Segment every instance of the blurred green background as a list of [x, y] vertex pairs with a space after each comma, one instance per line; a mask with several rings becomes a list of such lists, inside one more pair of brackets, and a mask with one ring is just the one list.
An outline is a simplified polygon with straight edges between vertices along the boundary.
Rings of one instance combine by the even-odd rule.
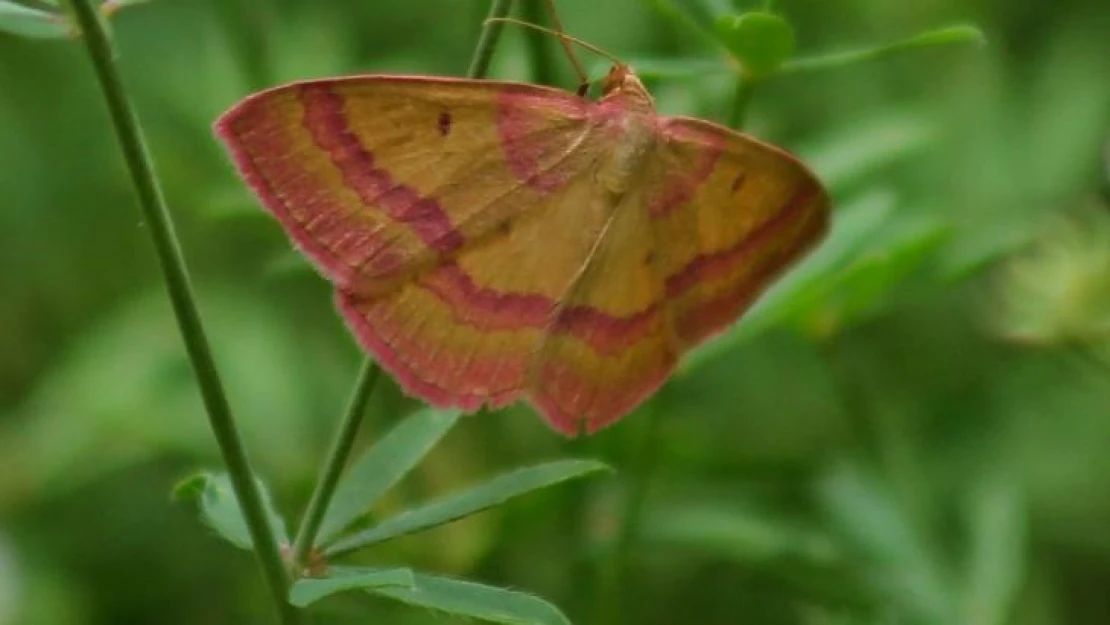
[[[698, 353], [647, 408], [591, 439], [564, 442], [524, 406], [465, 419], [381, 507], [384, 514], [518, 465], [571, 455], [605, 458], [619, 473], [561, 486], [429, 533], [387, 544], [367, 557], [535, 592], [559, 605], [575, 623], [658, 623], [1043, 625], [1110, 622], [1110, 112], [1110, 9], [1105, 0], [934, 0], [927, 2], [781, 0], [774, 7], [794, 25], [801, 56], [894, 41], [937, 26], [969, 21], [982, 27], [989, 45], [928, 48], [833, 70], [773, 78], [756, 90], [746, 129], [803, 156], [829, 184], [837, 205], [831, 238], [728, 334]], [[220, 462], [83, 46], [64, 40], [29, 40], [0, 35], [0, 624], [268, 623], [270, 606], [252, 557], [221, 544], [170, 491], [179, 477]], [[463, 74], [486, 9], [486, 0], [162, 1], [126, 8], [111, 20], [125, 80], [140, 113], [197, 283], [202, 311], [251, 456], [289, 519], [301, 511], [361, 358], [332, 308], [327, 285], [304, 265], [234, 175], [209, 130], [215, 116], [250, 91], [287, 80], [359, 72]], [[560, 0], [567, 30], [628, 60], [668, 59], [679, 69], [723, 56], [674, 12], [684, 0]], [[733, 87], [728, 73], [684, 72], [650, 81], [662, 111], [725, 120]], [[348, 608], [352, 623], [453, 623], [449, 618], [368, 598]], [[496, 55], [491, 75], [530, 81], [533, 69], [526, 35], [510, 27]], [[415, 405], [388, 383], [378, 386], [362, 442], [372, 441]], [[575, 84], [554, 43], [558, 85]], [[636, 517], [624, 541], [620, 527], [630, 509]], [[613, 568], [627, 572], [614, 590]]]

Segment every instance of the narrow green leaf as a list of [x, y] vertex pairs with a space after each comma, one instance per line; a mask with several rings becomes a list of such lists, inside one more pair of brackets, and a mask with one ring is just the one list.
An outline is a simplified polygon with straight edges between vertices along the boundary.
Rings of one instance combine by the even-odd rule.
[[641, 537], [653, 545], [674, 546], [710, 559], [735, 562], [749, 570], [756, 570], [777, 580], [809, 604], [835, 606], [839, 611], [849, 607], [856, 611], [865, 611], [874, 604], [856, 571], [858, 566], [828, 534], [791, 515], [766, 509], [762, 506], [744, 502], [742, 498], [727, 502], [689, 500], [684, 497], [679, 500], [663, 501], [645, 519]]
[[321, 526], [317, 544], [325, 544], [359, 517], [367, 512], [380, 497], [414, 467], [456, 423], [461, 413], [454, 411], [441, 411], [428, 409], [417, 413], [405, 419], [357, 460], [342, 478], [328, 508]]
[[998, 475], [984, 480], [972, 491], [967, 512], [970, 538], [970, 547], [965, 582], [962, 586], [961, 612], [959, 622], [980, 625], [1002, 625], [1011, 622], [1015, 605], [1020, 595], [1026, 572], [1026, 524], [1025, 511], [1020, 491], [1012, 481]]
[[[227, 475], [223, 474], [201, 473], [181, 481], [174, 489], [174, 496], [180, 499], [191, 498], [198, 501], [202, 520], [221, 536], [237, 547], [248, 550], [252, 550], [252, 541], [239, 505]], [[257, 480], [268, 520], [276, 536], [281, 544], [288, 544], [289, 540], [283, 520], [274, 507], [267, 489], [261, 480]]]
[[421, 531], [459, 519], [504, 503], [513, 498], [565, 481], [601, 471], [609, 470], [608, 466], [600, 462], [588, 460], [563, 460], [525, 468], [500, 475], [481, 485], [445, 497], [387, 520], [377, 526], [342, 539], [327, 549], [327, 554], [332, 556], [348, 552], [403, 535]]
[[684, 502], [679, 505], [663, 506], [645, 519], [643, 535], [646, 540], [680, 545], [747, 564], [760, 563], [776, 559], [795, 558], [816, 565], [823, 565], [838, 560], [842, 555], [827, 536], [798, 526], [790, 520], [771, 515], [763, 511], [734, 504], [725, 505], [716, 503], [692, 504]]
[[5, 0], [0, 0], [0, 31], [27, 38], [68, 38], [72, 31], [62, 15], [39, 10], [9, 2]]
[[925, 151], [935, 140], [939, 133], [938, 126], [916, 111], [895, 111], [872, 117], [823, 135], [800, 149], [799, 154], [825, 184], [836, 192], [873, 179], [880, 169]]
[[149, 2], [152, 0], [105, 0], [101, 6], [101, 10], [107, 14], [113, 13], [126, 7], [139, 4], [144, 4]]
[[875, 60], [900, 52], [914, 49], [954, 44], [963, 44], [984, 45], [986, 41], [985, 36], [979, 28], [971, 25], [957, 25], [928, 31], [894, 43], [864, 49], [797, 59], [784, 63], [779, 69], [779, 73], [784, 74], [839, 68], [863, 62]]
[[413, 572], [407, 568], [386, 568], [382, 569], [365, 567], [330, 568], [324, 578], [304, 578], [294, 583], [289, 593], [289, 601], [292, 605], [303, 608], [324, 598], [340, 592], [357, 589], [366, 590], [388, 587], [412, 588], [415, 583]]
[[940, 561], [891, 488], [876, 475], [852, 466], [843, 466], [832, 469], [819, 487], [818, 498], [830, 527], [855, 553], [855, 558], [878, 596], [885, 597], [890, 606], [907, 614], [907, 622], [932, 623], [951, 623], [954, 593]]
[[473, 582], [418, 573], [415, 576], [415, 585], [410, 588], [394, 587], [380, 587], [367, 590], [372, 593], [385, 596], [411, 605], [433, 609], [455, 615], [511, 625], [570, 625], [568, 618], [554, 605], [536, 596], [522, 592], [489, 586]]
[[768, 12], [754, 11], [735, 15], [725, 15], [716, 20], [714, 29], [718, 38], [741, 64], [747, 77], [754, 79], [769, 75], [777, 69], [794, 53], [796, 41], [792, 26], [782, 17]]
[[911, 209], [905, 209], [906, 215], [886, 225], [872, 243], [832, 280], [830, 288], [836, 293], [825, 305], [821, 313], [826, 331], [835, 331], [853, 321], [858, 320], [892, 300], [891, 294], [903, 284], [908, 276], [919, 269], [929, 260], [938, 256], [942, 246], [951, 239], [952, 229], [949, 223], [934, 215], [915, 214]]

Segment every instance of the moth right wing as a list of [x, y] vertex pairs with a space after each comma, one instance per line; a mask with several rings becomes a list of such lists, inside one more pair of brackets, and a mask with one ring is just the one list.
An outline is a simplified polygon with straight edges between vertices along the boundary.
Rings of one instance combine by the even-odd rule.
[[662, 121], [666, 140], [660, 148], [653, 180], [653, 200], [649, 208], [659, 247], [657, 254], [674, 334], [687, 350], [730, 326], [785, 269], [805, 255], [825, 235], [830, 215], [830, 200], [819, 180], [801, 162], [783, 150], [710, 122], [689, 118], [667, 118]]

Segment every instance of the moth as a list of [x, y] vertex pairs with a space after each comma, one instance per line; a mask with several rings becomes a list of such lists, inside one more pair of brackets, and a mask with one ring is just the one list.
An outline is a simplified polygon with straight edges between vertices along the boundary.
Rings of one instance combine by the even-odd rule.
[[473, 411], [527, 399], [555, 429], [567, 435], [596, 431], [623, 417], [662, 386], [684, 353], [733, 324], [779, 274], [818, 242], [829, 224], [829, 196], [813, 173], [787, 152], [707, 120], [660, 116], [648, 91], [631, 68], [616, 62], [595, 101], [568, 91], [525, 83], [424, 76], [364, 75], [297, 82], [251, 95], [221, 116], [215, 126], [240, 173], [291, 239], [334, 286], [337, 308], [360, 344], [408, 393], [434, 405]]

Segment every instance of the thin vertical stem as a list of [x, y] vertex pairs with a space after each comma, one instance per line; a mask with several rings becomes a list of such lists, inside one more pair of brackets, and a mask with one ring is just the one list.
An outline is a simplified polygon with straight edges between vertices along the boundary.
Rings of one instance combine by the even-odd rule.
[[599, 586], [593, 622], [608, 625], [617, 625], [626, 620], [625, 592], [628, 587], [634, 547], [639, 537], [644, 503], [655, 465], [660, 420], [657, 405], [658, 398], [630, 417], [639, 419], [641, 425], [631, 455], [630, 482], [619, 513], [620, 523], [609, 558], [601, 563], [597, 582]]
[[[531, 63], [531, 80], [539, 84], [552, 85], [556, 79], [548, 36], [538, 30], [526, 29], [524, 33], [529, 52], [529, 56]], [[526, 22], [542, 26], [545, 20], [541, 4], [536, 0], [526, 0], [520, 4], [522, 19]]]
[[467, 74], [471, 78], [482, 78], [486, 76], [492, 56], [497, 44], [502, 27], [501, 22], [489, 20], [497, 20], [506, 17], [510, 8], [511, 0], [492, 0], [486, 22], [483, 25], [482, 31]]
[[310, 499], [294, 542], [292, 565], [298, 569], [303, 567], [312, 548], [330, 502], [357, 435], [359, 427], [365, 414], [365, 409], [372, 390], [380, 374], [380, 369], [372, 359], [366, 358], [363, 362], [349, 400], [345, 414], [322, 469], [321, 476]]
[[279, 545], [265, 514], [261, 496], [251, 470], [247, 454], [236, 428], [197, 309], [183, 255], [134, 109], [128, 98], [114, 62], [114, 53], [105, 28], [90, 0], [72, 0], [72, 7], [101, 88], [148, 227], [154, 244], [181, 335], [200, 389], [211, 427], [216, 438], [267, 582], [282, 623], [291, 624], [299, 623], [299, 615], [287, 601], [289, 578], [282, 562]]
[[737, 129], [741, 129], [745, 122], [748, 109], [754, 93], [755, 84], [751, 79], [740, 73], [736, 79], [736, 83], [728, 119], [728, 125], [733, 128]]

